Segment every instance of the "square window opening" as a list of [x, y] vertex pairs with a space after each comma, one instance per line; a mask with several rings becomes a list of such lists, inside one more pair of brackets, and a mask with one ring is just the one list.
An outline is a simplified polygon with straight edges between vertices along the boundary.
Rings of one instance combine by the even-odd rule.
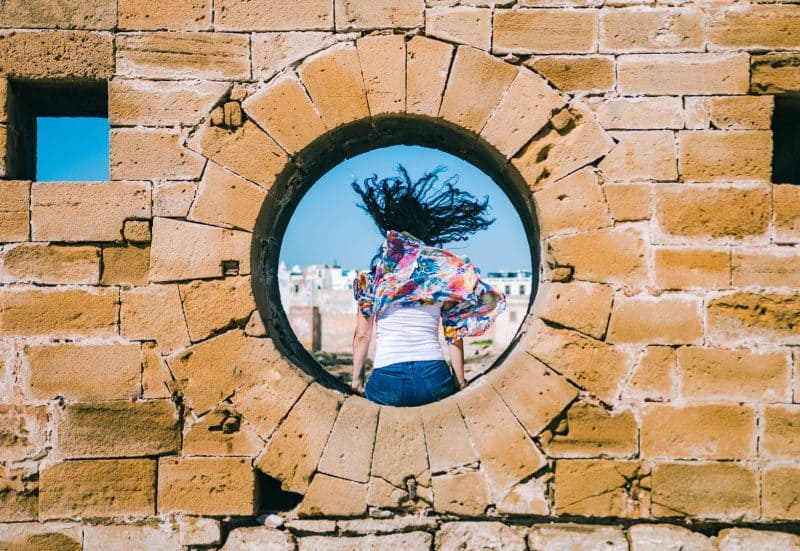
[[800, 184], [800, 96], [775, 96], [775, 103], [772, 121], [773, 141], [773, 153], [772, 182], [779, 183]]

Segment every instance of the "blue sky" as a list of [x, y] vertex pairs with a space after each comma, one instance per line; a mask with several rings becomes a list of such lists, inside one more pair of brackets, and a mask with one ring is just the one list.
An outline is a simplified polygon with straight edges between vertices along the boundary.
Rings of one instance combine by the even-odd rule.
[[37, 122], [37, 156], [36, 177], [37, 181], [89, 181], [109, 179], [109, 123], [107, 118], [91, 117], [38, 117]]

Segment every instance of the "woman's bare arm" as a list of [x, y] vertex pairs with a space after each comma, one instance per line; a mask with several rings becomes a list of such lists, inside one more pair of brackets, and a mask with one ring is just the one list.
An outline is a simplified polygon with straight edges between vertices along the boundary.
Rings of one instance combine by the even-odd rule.
[[356, 314], [357, 320], [353, 340], [353, 373], [352, 377], [351, 388], [359, 394], [363, 394], [364, 388], [364, 367], [372, 335], [373, 327], [373, 318], [364, 316], [359, 310]]
[[456, 382], [458, 389], [462, 389], [466, 386], [466, 382], [464, 372], [464, 358], [463, 339], [455, 339], [448, 346], [451, 363], [456, 379]]

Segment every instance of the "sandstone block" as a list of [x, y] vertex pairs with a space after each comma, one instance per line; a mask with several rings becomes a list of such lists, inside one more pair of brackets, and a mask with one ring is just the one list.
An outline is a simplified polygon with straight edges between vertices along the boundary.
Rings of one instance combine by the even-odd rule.
[[613, 402], [618, 393], [619, 387], [628, 370], [629, 359], [626, 353], [608, 344], [569, 330], [551, 328], [539, 321], [529, 329], [536, 337], [527, 349], [532, 355], [558, 373], [573, 381], [578, 386], [587, 390], [607, 403]]
[[497, 504], [497, 511], [503, 514], [530, 515], [545, 515], [550, 513], [550, 507], [546, 484], [549, 478], [545, 477], [533, 478], [514, 487], [501, 502]]
[[688, 238], [705, 237], [729, 241], [763, 235], [769, 226], [770, 212], [770, 198], [769, 189], [764, 186], [755, 186], [741, 187], [718, 185], [695, 185], [687, 186], [657, 185], [655, 191], [655, 212], [660, 229], [664, 235]]
[[29, 231], [29, 224], [30, 182], [24, 181], [2, 181], [0, 185], [0, 242], [9, 242], [24, 241], [28, 239]]
[[753, 458], [756, 453], [756, 414], [751, 408], [735, 404], [710, 404], [679, 406], [659, 404], [647, 404], [643, 411], [641, 423], [641, 452], [643, 457], [654, 458], [698, 459], [742, 459]]
[[595, 92], [602, 92], [612, 90], [615, 84], [615, 68], [613, 56], [554, 56], [537, 57], [527, 64], [538, 73], [545, 77], [557, 88], [568, 93], [580, 91]]
[[184, 434], [182, 450], [184, 455], [203, 456], [245, 456], [254, 457], [263, 449], [263, 442], [258, 436], [256, 432], [247, 425], [242, 424], [242, 416], [235, 412], [230, 408], [222, 407], [211, 411], [200, 419], [192, 424]]
[[450, 7], [430, 7], [425, 13], [425, 35], [451, 42], [469, 45], [484, 50], [489, 50], [491, 42], [491, 10], [489, 9], [466, 6]]
[[621, 528], [610, 526], [598, 526], [574, 524], [561, 524], [549, 525], [544, 524], [532, 526], [528, 536], [529, 546], [533, 549], [559, 550], [563, 548], [582, 547], [590, 545], [605, 551], [624, 551], [628, 548], [626, 538]]
[[800, 242], [800, 187], [795, 185], [788, 184], [772, 186], [773, 194], [774, 223], [775, 233], [775, 240], [780, 242], [791, 243]]
[[676, 179], [678, 174], [677, 169], [675, 142], [673, 132], [667, 130], [661, 131], [614, 131], [609, 134], [618, 142], [598, 166], [605, 176], [611, 180], [624, 180], [637, 179], [670, 181]]
[[405, 73], [406, 54], [405, 37], [401, 35], [389, 35], [387, 36], [367, 36], [357, 40], [357, 49], [364, 81], [370, 114], [374, 117], [378, 115], [390, 113], [403, 113], [406, 107], [405, 84], [404, 80], [398, 83], [398, 76]]
[[770, 129], [774, 106], [774, 98], [770, 96], [749, 96], [702, 96], [685, 98], [686, 110], [686, 127], [692, 129], [705, 130], [712, 128], [723, 130], [766, 130]]
[[337, 31], [352, 30], [366, 30], [378, 28], [401, 28], [422, 27], [424, 20], [425, 0], [335, 0], [335, 22]]
[[148, 551], [154, 549], [162, 551], [179, 551], [181, 547], [179, 532], [169, 523], [157, 524], [151, 522], [146, 524], [88, 525], [84, 527], [84, 551], [116, 551], [120, 550], [131, 551]]
[[190, 342], [182, 309], [178, 287], [174, 285], [151, 285], [128, 290], [123, 289], [121, 293], [120, 334], [126, 338], [136, 340], [155, 340], [163, 354], [188, 346]]
[[252, 515], [257, 509], [257, 492], [254, 473], [248, 458], [232, 458], [194, 457], [189, 458], [163, 457], [158, 460], [158, 512], [161, 514], [169, 512], [180, 512], [199, 515]]
[[770, 180], [771, 175], [772, 141], [772, 131], [692, 131], [678, 132], [680, 156], [679, 169], [683, 181], [701, 181]]
[[582, 402], [577, 402], [571, 406], [567, 412], [566, 423], [562, 423], [552, 432], [544, 432], [542, 439], [542, 444], [549, 457], [620, 457], [633, 456], [638, 450], [638, 427], [631, 410], [610, 412], [601, 407]]
[[[111, 33], [76, 30], [38, 31], [40, 30], [20, 31], [7, 30], [0, 33], [0, 75], [4, 78], [11, 76], [24, 78], [105, 80], [111, 77], [114, 71], [113, 37]], [[29, 11], [32, 15], [38, 11]], [[89, 7], [82, 2], [81, 6]]]
[[[207, 114], [228, 88], [228, 84], [222, 82], [200, 81], [192, 81], [189, 85], [185, 82], [160, 81], [116, 78], [109, 81], [108, 93], [109, 99], [109, 121], [112, 126], [123, 126], [128, 125], [191, 126], [197, 124], [202, 116]], [[152, 1], [153, 7], [161, 10], [165, 9], [165, 5], [156, 6], [156, 2]], [[196, 5], [206, 4], [206, 0], [196, 0]], [[175, 5], [174, 8], [193, 5], [190, 3]], [[139, 2], [139, 10], [143, 7]]]
[[252, 231], [262, 204], [266, 196], [264, 189], [225, 169], [214, 163], [209, 163], [204, 173], [198, 188], [195, 199], [187, 217], [188, 220], [229, 228], [242, 229], [246, 231]]
[[748, 55], [744, 53], [718, 54], [711, 53], [657, 53], [624, 55], [618, 56], [617, 67], [618, 90], [621, 94], [630, 95], [737, 94], [746, 93], [749, 87], [749, 66]]
[[297, 153], [326, 132], [326, 128], [301, 83], [293, 76], [284, 76], [249, 98], [243, 104], [244, 110], [259, 126], [263, 128], [288, 152]]
[[5, 524], [0, 531], [0, 544], [9, 550], [62, 551], [81, 551], [82, 531], [79, 525], [60, 523], [51, 523], [43, 524], [36, 522]]
[[486, 123], [495, 107], [500, 103], [502, 95], [515, 79], [517, 72], [513, 66], [500, 60], [481, 50], [465, 46], [457, 48], [439, 113], [439, 117], [478, 134]]
[[181, 520], [180, 525], [180, 543], [184, 546], [191, 546], [216, 545], [221, 542], [221, 529], [219, 520], [203, 517], [188, 517]]
[[412, 477], [424, 486], [429, 486], [430, 476], [428, 457], [425, 442], [425, 436], [420, 408], [409, 409], [383, 407], [380, 411], [373, 455], [371, 475], [382, 479], [398, 488], [405, 488], [407, 478]]
[[791, 459], [797, 456], [800, 449], [800, 407], [789, 405], [777, 406], [767, 406], [763, 414], [763, 422], [764, 426], [762, 439], [760, 443], [761, 447], [761, 456], [779, 459]]
[[[486, 481], [480, 473], [473, 471], [449, 475], [433, 477], [432, 484], [434, 499], [434, 510], [440, 513], [470, 516], [480, 516], [484, 514], [489, 503], [490, 495]], [[445, 542], [441, 548], [448, 548]], [[455, 540], [447, 542], [455, 545]], [[443, 536], [443, 540], [447, 541], [447, 536]], [[441, 530], [437, 535], [442, 534]]]
[[665, 346], [648, 346], [642, 354], [632, 374], [624, 394], [636, 397], [643, 400], [662, 401], [672, 399], [675, 393], [676, 375], [676, 364], [677, 360], [675, 349]]
[[796, 53], [776, 53], [772, 54], [753, 55], [751, 59], [752, 76], [750, 88], [753, 93], [767, 93], [772, 94], [786, 92], [794, 92], [798, 90], [798, 76], [800, 76], [800, 62]]
[[551, 283], [542, 288], [537, 295], [537, 299], [534, 305], [534, 313], [543, 319], [576, 330], [599, 339], [605, 334], [609, 318], [614, 292], [612, 287], [608, 285], [579, 282], [570, 283]]
[[764, 517], [772, 519], [797, 520], [800, 516], [800, 505], [795, 498], [800, 490], [800, 470], [791, 466], [774, 466], [765, 468], [762, 472], [762, 513]]
[[141, 377], [142, 393], [142, 398], [146, 399], [161, 398], [172, 398], [172, 394], [169, 388], [173, 380], [172, 375], [169, 370], [166, 361], [159, 353], [156, 342], [146, 342], [142, 344], [143, 360]]
[[[49, 423], [49, 416], [46, 407], [14, 405], [0, 405], [0, 438], [4, 443], [4, 447], [0, 451], [0, 460], [7, 464], [38, 456], [43, 453], [48, 439]], [[12, 489], [11, 485], [15, 482], [19, 482], [19, 478], [11, 480], [0, 471], [0, 479], [3, 485], [3, 493]]]
[[566, 232], [593, 230], [610, 226], [612, 222], [599, 180], [597, 172], [590, 168], [585, 168], [567, 176], [548, 186], [534, 193], [541, 230], [544, 235], [549, 235]]
[[205, 162], [199, 155], [180, 146], [181, 135], [178, 131], [147, 128], [116, 128], [111, 131], [110, 143], [111, 155], [111, 178], [115, 180], [138, 179], [163, 179], [167, 180], [198, 179], [203, 170]]
[[775, 342], [783, 345], [800, 344], [800, 331], [798, 324], [800, 317], [800, 299], [794, 294], [763, 294], [739, 292], [713, 298], [707, 305], [707, 331], [712, 341], [734, 343]]
[[714, 462], [708, 463], [689, 462], [685, 463], [658, 463], [654, 465], [652, 473], [652, 513], [654, 517], [669, 517], [692, 516], [705, 518], [736, 519], [754, 518], [758, 513], [758, 493], [755, 472], [750, 467], [730, 462]]
[[122, 284], [137, 285], [147, 285], [150, 262], [150, 247], [127, 245], [129, 246], [113, 246], [103, 247], [102, 254], [102, 276], [100, 280], [101, 285], [118, 285]]
[[800, 31], [800, 6], [783, 5], [775, 6], [763, 6], [754, 5], [744, 9], [727, 9], [715, 11], [708, 20], [707, 27], [709, 46], [720, 48], [776, 49], [793, 48], [797, 47], [797, 36]]
[[340, 125], [370, 116], [366, 94], [365, 85], [361, 70], [358, 52], [353, 44], [343, 44], [329, 48], [322, 53], [306, 59], [299, 69], [299, 74], [325, 125], [331, 129]]
[[34, 183], [31, 192], [31, 218], [32, 240], [37, 241], [121, 241], [124, 220], [130, 218], [150, 218], [150, 187], [148, 183], [130, 182], [96, 183], [71, 183]]
[[346, 538], [338, 536], [306, 536], [298, 539], [298, 551], [346, 551], [366, 549], [401, 549], [411, 551], [426, 551], [431, 548], [433, 538], [429, 533], [416, 531], [414, 532], [384, 535], [369, 535], [360, 537]]
[[123, 228], [123, 236], [125, 240], [131, 243], [146, 243], [151, 241], [151, 234], [148, 220], [125, 220]]
[[797, 288], [800, 284], [800, 255], [792, 246], [748, 251], [735, 249], [732, 253], [731, 265], [732, 285], [737, 286], [782, 287]]
[[152, 192], [153, 210], [153, 216], [170, 217], [175, 217], [182, 218], [187, 216], [195, 195], [197, 187], [197, 183], [193, 182], [158, 182], [154, 184]]
[[41, 243], [24, 243], [6, 248], [0, 252], [0, 280], [10, 283], [21, 282], [47, 284], [95, 284], [99, 283], [100, 261], [100, 249], [93, 246], [64, 246]]
[[127, 402], [80, 403], [67, 405], [63, 416], [58, 423], [59, 450], [67, 458], [116, 457], [130, 457], [160, 455], [179, 452], [181, 442], [181, 429], [178, 409], [170, 399], [157, 401]]
[[488, 384], [472, 385], [470, 391], [457, 394], [457, 401], [481, 461], [481, 470], [489, 485], [492, 501], [496, 502], [506, 495], [513, 486], [542, 467], [546, 461], [544, 455], [536, 446], [493, 387]]
[[780, 532], [742, 528], [729, 528], [720, 531], [718, 538], [720, 551], [742, 551], [755, 548], [768, 550], [777, 549], [793, 549], [800, 548], [800, 537], [794, 534]]
[[315, 52], [330, 46], [336, 42], [335, 34], [328, 32], [298, 31], [255, 33], [251, 34], [251, 60], [254, 79], [268, 80], [283, 68], [302, 59]]
[[[319, 472], [354, 481], [364, 483], [368, 483], [370, 471], [380, 408], [378, 405], [356, 396], [350, 396], [344, 403], [337, 417], [318, 467]], [[366, 487], [364, 487], [364, 503], [366, 503]]]
[[149, 459], [104, 459], [69, 461], [50, 465], [41, 470], [39, 494], [40, 518], [44, 520], [75, 517], [90, 518], [122, 516], [137, 517], [153, 516], [155, 509], [155, 493], [156, 461]]
[[301, 493], [306, 492], [322, 455], [341, 403], [339, 394], [315, 384], [311, 384], [275, 433], [263, 453], [256, 461], [257, 468], [280, 481], [283, 490]]
[[[347, 535], [389, 534], [393, 533], [413, 531], [432, 531], [438, 527], [438, 523], [431, 517], [409, 515], [406, 516], [382, 519], [345, 520], [336, 522], [323, 520], [317, 521], [299, 521], [304, 523], [302, 530], [317, 533], [333, 533], [338, 528], [340, 534]], [[290, 528], [294, 528], [295, 522], [287, 523]], [[313, 527], [308, 523], [314, 522]]]
[[612, 9], [604, 12], [601, 17], [601, 27], [599, 47], [600, 52], [648, 52], [652, 51], [675, 52], [702, 51], [705, 45], [704, 26], [704, 14], [700, 9], [672, 8], [646, 8], [642, 9]]
[[117, 14], [115, 5], [101, 0], [58, 2], [51, 0], [35, 0], [28, 2], [16, 0], [4, 3], [0, 12], [0, 26], [22, 28], [97, 29], [108, 30], [113, 29], [116, 23]]
[[66, 343], [53, 345], [28, 345], [23, 350], [29, 366], [28, 392], [33, 399], [48, 400], [61, 396], [68, 400], [83, 401], [93, 401], [134, 398], [140, 393], [140, 375], [143, 361], [139, 343], [123, 344], [78, 344]]
[[646, 279], [646, 243], [643, 232], [639, 228], [631, 227], [615, 228], [617, 227], [585, 232], [581, 234], [550, 238], [549, 242], [551, 255], [556, 264], [562, 266], [572, 266], [574, 270], [573, 276], [579, 280], [614, 283], [637, 284]]
[[681, 129], [684, 125], [683, 105], [680, 97], [672, 96], [656, 96], [652, 97], [623, 97], [610, 99], [602, 103], [597, 110], [597, 121], [607, 129], [622, 130], [641, 130], [666, 128], [673, 129]]
[[215, 29], [221, 30], [242, 31], [266, 30], [270, 31], [289, 30], [308, 30], [321, 29], [332, 30], [334, 10], [332, 1], [312, 0], [300, 3], [289, 3], [273, 0], [259, 0], [255, 2], [236, 0], [223, 0], [215, 6]]
[[153, 236], [150, 261], [150, 280], [155, 282], [174, 281], [218, 277], [225, 275], [222, 264], [235, 263], [239, 275], [247, 275], [250, 271], [250, 241], [251, 237], [249, 233], [159, 217], [153, 220]]
[[650, 504], [649, 479], [650, 474], [645, 465], [637, 461], [616, 461], [599, 459], [601, 460], [561, 460], [556, 462], [554, 485], [555, 489], [554, 500], [556, 514], [577, 515], [595, 517], [611, 517], [638, 518], [647, 516]]
[[146, 32], [142, 33], [120, 33], [116, 35], [116, 73], [123, 76], [159, 79], [246, 79], [250, 78], [249, 55], [249, 40], [247, 35], [217, 32], [212, 33], [196, 32]]
[[538, 435], [577, 396], [577, 389], [566, 380], [531, 356], [528, 352], [519, 347], [506, 357], [501, 368], [494, 370], [486, 377], [529, 434]]
[[367, 503], [367, 485], [318, 473], [312, 480], [301, 504], [298, 513], [300, 517], [339, 516], [360, 516], [366, 513]]
[[655, 252], [654, 261], [655, 281], [657, 286], [664, 289], [711, 288], [726, 288], [730, 286], [730, 251], [715, 249], [676, 248], [657, 248]]
[[147, 0], [143, 2], [135, 2], [131, 0], [122, 0], [118, 2], [119, 18], [118, 27], [123, 30], [158, 30], [165, 29], [175, 31], [191, 31], [206, 30], [210, 28], [212, 19], [211, 8], [212, 3], [208, 0], [195, 0], [179, 4], [166, 4], [153, 0]]
[[72, 288], [50, 289], [17, 287], [0, 291], [0, 334], [7, 336], [14, 335], [23, 336], [44, 335], [64, 337], [75, 337], [110, 336], [116, 334], [119, 305], [117, 289]]
[[[596, 10], [575, 10], [538, 9], [534, 10], [496, 10], [493, 20], [493, 51], [499, 53], [590, 53], [596, 48], [598, 33], [598, 18]], [[566, 28], [571, 29], [569, 33], [562, 32]]]
[[193, 342], [201, 340], [229, 326], [248, 320], [255, 307], [249, 278], [241, 277], [204, 281], [194, 281], [180, 287], [183, 306], [190, 337]]
[[524, 531], [507, 526], [500, 522], [452, 522], [444, 523], [436, 534], [435, 549], [445, 551], [453, 551], [465, 549], [501, 549], [511, 551], [523, 551], [527, 549], [524, 537]]
[[294, 543], [287, 532], [264, 526], [256, 527], [242, 527], [231, 530], [221, 551], [246, 551], [259, 547], [276, 551], [292, 551], [294, 548]]
[[684, 344], [695, 344], [702, 341], [703, 333], [703, 318], [701, 310], [701, 301], [696, 297], [689, 295], [672, 294], [659, 297], [640, 296], [632, 297], [619, 297], [614, 303], [608, 330], [607, 341], [613, 343]]
[[[476, 462], [478, 458], [472, 445], [464, 422], [455, 400], [443, 400], [427, 405], [422, 410], [422, 415], [431, 473], [435, 475], [448, 472], [460, 467]], [[434, 496], [436, 491], [434, 482]]]
[[653, 186], [648, 183], [609, 183], [604, 183], [602, 189], [610, 212], [613, 219], [618, 222], [638, 221], [650, 219], [652, 199], [652, 190]]
[[718, 551], [713, 539], [704, 535], [679, 526], [669, 525], [640, 524], [630, 526], [627, 531], [631, 551], [660, 551], [664, 550], [677, 551], [684, 549], [691, 549], [695, 551]]

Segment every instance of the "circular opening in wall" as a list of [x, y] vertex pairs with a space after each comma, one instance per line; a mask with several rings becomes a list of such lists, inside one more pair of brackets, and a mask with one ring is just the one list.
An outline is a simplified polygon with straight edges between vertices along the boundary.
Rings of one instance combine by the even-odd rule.
[[[398, 166], [406, 170], [411, 183], [438, 169], [438, 178], [430, 185], [433, 192], [444, 189], [447, 182], [481, 200], [488, 199], [487, 218], [495, 220], [491, 225], [468, 236], [466, 241], [442, 242], [441, 247], [470, 260], [479, 270], [481, 279], [506, 295], [506, 308], [483, 335], [464, 338], [464, 369], [468, 382], [496, 365], [513, 345], [536, 292], [538, 268], [538, 242], [530, 194], [522, 177], [488, 145], [426, 121], [407, 122], [403, 127], [389, 129], [358, 123], [327, 136], [326, 146], [310, 149], [295, 160], [300, 169], [286, 170], [270, 191], [259, 218], [253, 252], [255, 297], [264, 322], [275, 343], [293, 362], [325, 384], [342, 389], [349, 388], [353, 368], [352, 357], [357, 308], [352, 286], [358, 271], [368, 270], [385, 237], [361, 206], [363, 202], [351, 185], [371, 178], [403, 177]], [[374, 330], [366, 364], [367, 379], [375, 352]], [[439, 342], [446, 359], [450, 358], [440, 323]]]

